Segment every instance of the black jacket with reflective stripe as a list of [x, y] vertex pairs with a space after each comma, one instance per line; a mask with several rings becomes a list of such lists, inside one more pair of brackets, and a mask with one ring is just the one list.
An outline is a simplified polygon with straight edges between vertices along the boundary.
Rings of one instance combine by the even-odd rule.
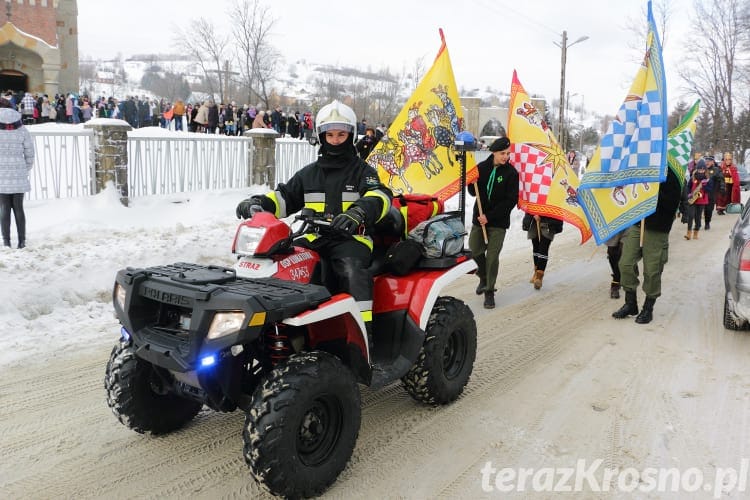
[[318, 162], [307, 165], [299, 171], [286, 183], [279, 184], [275, 192], [284, 199], [286, 211], [282, 216], [293, 214], [305, 207], [305, 200], [317, 202], [317, 210], [331, 216], [341, 213], [352, 204], [361, 208], [365, 213], [367, 226], [371, 227], [387, 213], [392, 197], [390, 190], [381, 183], [376, 170], [358, 157], [353, 157], [346, 165], [327, 168], [321, 167]]

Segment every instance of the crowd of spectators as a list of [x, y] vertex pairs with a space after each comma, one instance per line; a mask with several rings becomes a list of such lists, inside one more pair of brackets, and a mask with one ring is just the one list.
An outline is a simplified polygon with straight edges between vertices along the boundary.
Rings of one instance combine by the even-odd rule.
[[51, 99], [45, 94], [8, 91], [2, 94], [22, 116], [26, 125], [51, 122], [76, 124], [86, 122], [93, 118], [112, 118], [124, 120], [134, 128], [149, 127], [172, 128], [177, 131], [186, 130], [191, 132], [230, 135], [240, 135], [252, 128], [272, 128], [282, 136], [310, 140], [313, 135], [314, 124], [312, 112], [285, 111], [279, 106], [269, 111], [255, 106], [239, 105], [234, 101], [218, 104], [211, 98], [198, 102], [188, 102], [178, 99], [173, 102], [163, 99], [155, 99], [142, 96], [127, 96], [123, 99], [102, 96], [92, 99], [87, 95], [73, 93], [57, 94]]

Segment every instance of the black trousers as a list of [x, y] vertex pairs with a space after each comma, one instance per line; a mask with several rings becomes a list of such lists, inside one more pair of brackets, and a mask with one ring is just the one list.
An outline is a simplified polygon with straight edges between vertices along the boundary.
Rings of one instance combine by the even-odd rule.
[[[709, 199], [709, 203], [704, 207], [704, 214], [705, 222], [706, 224], [710, 224], [715, 205], [715, 201], [713, 201]], [[699, 227], [696, 229], [700, 229]]]
[[338, 239], [320, 237], [312, 241], [301, 238], [294, 241], [294, 245], [311, 249], [319, 253], [323, 267], [323, 285], [327, 287], [331, 293], [349, 293], [359, 303], [361, 311], [370, 310], [373, 292], [373, 282], [371, 274], [368, 269], [372, 258], [372, 253], [366, 245], [352, 238]]
[[608, 259], [612, 272], [612, 281], [619, 284], [621, 277], [619, 267], [619, 262], [622, 252], [622, 243], [620, 243], [615, 246], [607, 246], [607, 253]]
[[26, 224], [23, 203], [25, 193], [14, 193], [12, 194], [0, 194], [0, 227], [4, 243], [10, 241], [10, 215], [12, 210], [14, 214], [19, 243], [20, 242], [25, 242], [25, 226]]
[[545, 271], [548, 262], [549, 250], [552, 240], [549, 239], [542, 235], [541, 239], [537, 237], [532, 238], [533, 260], [537, 270]]

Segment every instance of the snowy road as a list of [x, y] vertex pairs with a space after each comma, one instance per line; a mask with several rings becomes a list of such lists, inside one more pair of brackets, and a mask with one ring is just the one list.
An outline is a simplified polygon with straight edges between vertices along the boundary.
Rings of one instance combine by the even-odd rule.
[[[671, 235], [670, 261], [664, 273], [664, 295], [656, 302], [654, 323], [643, 325], [609, 316], [622, 303], [608, 298], [609, 274], [605, 248], [578, 244], [578, 232], [568, 226], [553, 244], [543, 288], [536, 292], [528, 282], [532, 270], [530, 244], [509, 245], [502, 253], [497, 308], [487, 312], [474, 292], [475, 278], [467, 276], [448, 291], [467, 302], [476, 314], [479, 330], [478, 354], [474, 372], [462, 398], [445, 408], [428, 408], [414, 402], [398, 384], [374, 393], [363, 388], [363, 423], [352, 461], [326, 495], [330, 498], [506, 498], [498, 487], [521, 487], [518, 481], [503, 482], [487, 468], [572, 468], [583, 459], [587, 465], [602, 462], [583, 492], [568, 493], [569, 498], [631, 498], [634, 494], [618, 490], [616, 480], [609, 493], [591, 491], [602, 486], [602, 469], [677, 468], [681, 473], [695, 467], [705, 479], [694, 498], [713, 497], [717, 468], [735, 468], [738, 472], [750, 453], [747, 419], [750, 402], [750, 334], [722, 328], [722, 261], [733, 216], [715, 217], [713, 227], [697, 241], [683, 241], [683, 225], [676, 223]], [[0, 368], [0, 486], [4, 498], [253, 498], [265, 496], [250, 477], [241, 455], [243, 415], [203, 412], [183, 431], [157, 438], [138, 435], [119, 424], [106, 406], [103, 384], [104, 367], [117, 332], [103, 288], [73, 307], [88, 307], [93, 315], [107, 313], [84, 327], [100, 331], [82, 352], [70, 349], [10, 363]], [[669, 494], [649, 489], [642, 478], [638, 498], [686, 498], [685, 490]], [[533, 492], [530, 478], [518, 497], [549, 498], [550, 491]], [[116, 237], [137, 239], [127, 245], [153, 244], [124, 233]], [[727, 496], [745, 499], [739, 483]], [[165, 248], [165, 261], [185, 260]], [[175, 243], [174, 253], [194, 242]], [[721, 486], [729, 490], [730, 482], [724, 474]], [[213, 254], [204, 248], [204, 261]]]

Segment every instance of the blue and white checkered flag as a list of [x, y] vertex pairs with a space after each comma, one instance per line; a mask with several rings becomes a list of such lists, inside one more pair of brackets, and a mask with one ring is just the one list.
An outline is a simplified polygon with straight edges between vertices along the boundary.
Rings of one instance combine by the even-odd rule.
[[661, 48], [651, 7], [650, 0], [648, 6], [648, 31], [645, 55], [629, 91], [591, 160], [581, 181], [578, 191], [578, 200], [586, 214], [598, 245], [613, 235], [655, 211], [658, 192], [658, 184], [667, 178], [667, 133], [666, 86]]

